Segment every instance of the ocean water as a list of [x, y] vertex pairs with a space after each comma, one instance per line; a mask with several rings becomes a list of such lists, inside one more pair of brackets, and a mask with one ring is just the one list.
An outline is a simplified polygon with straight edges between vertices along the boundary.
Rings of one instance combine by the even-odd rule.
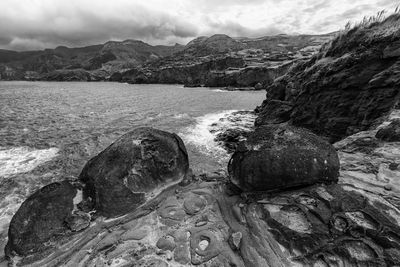
[[239, 110], [252, 110], [265, 99], [265, 92], [231, 92], [206, 88], [184, 88], [180, 85], [136, 85], [99, 82], [89, 83], [73, 82], [69, 83], [51, 82], [0, 82], [0, 259], [2, 254], [9, 221], [24, 199], [43, 185], [58, 180], [77, 177], [87, 160], [94, 156], [109, 145], [121, 135], [138, 126], [149, 126], [177, 133], [184, 141], [188, 151], [191, 168], [197, 173], [225, 169], [229, 156], [214, 140], [215, 132], [211, 134], [210, 130], [218, 122], [222, 127], [231, 127], [230, 123], [222, 119]]

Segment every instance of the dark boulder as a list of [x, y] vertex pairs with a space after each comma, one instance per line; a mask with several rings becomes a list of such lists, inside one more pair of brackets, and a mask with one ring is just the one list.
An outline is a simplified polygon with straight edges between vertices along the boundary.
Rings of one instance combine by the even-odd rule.
[[255, 126], [265, 125], [266, 124], [277, 124], [281, 123], [286, 122], [290, 119], [290, 115], [293, 107], [290, 102], [272, 99], [265, 99], [261, 108], [257, 108], [258, 116], [255, 121]]
[[381, 140], [389, 142], [400, 142], [400, 119], [395, 119], [397, 120], [394, 120], [388, 125], [380, 129], [376, 134], [376, 138], [380, 139]]
[[124, 135], [98, 155], [90, 160], [85, 166], [80, 174], [79, 179], [86, 184], [84, 191], [84, 195], [91, 198], [96, 209], [101, 214], [110, 217], [125, 214], [144, 202], [156, 189], [169, 183], [180, 181], [187, 173], [189, 166], [188, 157], [185, 146], [178, 135], [147, 127], [133, 129], [134, 130]]
[[[57, 246], [57, 240], [69, 234], [72, 230], [70, 224], [77, 224], [75, 219], [80, 213], [75, 214], [74, 204], [74, 199], [78, 194], [78, 189], [68, 181], [63, 181], [50, 184], [37, 191], [25, 200], [17, 212], [13, 217], [9, 226], [8, 241], [6, 248], [6, 255], [10, 257], [16, 253], [21, 256], [25, 256], [34, 254], [37, 255]], [[90, 216], [85, 214], [84, 218], [80, 218], [79, 221], [85, 220], [84, 225], [88, 226], [90, 221]], [[81, 230], [86, 227], [81, 227], [77, 230]]]
[[326, 141], [306, 130], [285, 125], [271, 125], [269, 126], [263, 126], [257, 129], [249, 136], [247, 140], [239, 144], [238, 148], [230, 160], [228, 168], [231, 181], [244, 191], [258, 191], [282, 189], [313, 184], [320, 182], [337, 182], [339, 173], [339, 161], [337, 153], [333, 146]]
[[218, 133], [214, 140], [215, 141], [222, 145], [229, 153], [233, 153], [234, 152], [236, 148], [238, 143], [246, 138], [249, 132], [248, 130], [241, 128], [230, 128], [225, 131]]

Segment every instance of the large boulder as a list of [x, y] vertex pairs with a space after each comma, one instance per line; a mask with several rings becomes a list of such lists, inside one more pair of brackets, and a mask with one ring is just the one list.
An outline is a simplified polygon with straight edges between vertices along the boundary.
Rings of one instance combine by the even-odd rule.
[[189, 166], [187, 151], [180, 137], [175, 134], [147, 127], [133, 129], [134, 130], [124, 135], [98, 155], [90, 160], [83, 169], [79, 177], [82, 182], [86, 184], [84, 191], [84, 195], [92, 199], [95, 209], [102, 215], [109, 217], [125, 214], [144, 202], [149, 197], [153, 194], [156, 189], [171, 183], [180, 181], [187, 173]]
[[333, 146], [326, 141], [306, 130], [285, 125], [270, 125], [258, 128], [249, 136], [247, 140], [239, 144], [238, 148], [230, 160], [228, 168], [231, 181], [244, 191], [258, 191], [283, 189], [323, 182], [331, 183], [338, 181], [339, 169], [339, 161], [337, 153]]
[[376, 134], [376, 138], [377, 138], [384, 141], [391, 142], [400, 142], [400, 119], [395, 119], [388, 125], [380, 129]]
[[[47, 185], [37, 191], [25, 200], [10, 222], [8, 237], [8, 242], [6, 248], [6, 255], [10, 257], [15, 254], [25, 256], [34, 254], [37, 256], [41, 253], [57, 246], [57, 240], [65, 236], [75, 230], [70, 227], [75, 225], [79, 222], [84, 221], [85, 226], [89, 226], [90, 217], [82, 212], [76, 212], [76, 201], [81, 200], [78, 189], [68, 181], [63, 181]], [[80, 227], [81, 231], [85, 227]]]

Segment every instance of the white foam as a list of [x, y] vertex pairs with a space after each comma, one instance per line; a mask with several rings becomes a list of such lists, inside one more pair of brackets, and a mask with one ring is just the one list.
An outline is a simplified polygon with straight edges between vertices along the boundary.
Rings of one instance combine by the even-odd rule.
[[187, 113], [183, 113], [181, 114], [177, 114], [173, 115], [174, 120], [175, 119], [179, 119], [190, 118], [190, 117]]
[[38, 150], [27, 147], [17, 147], [9, 149], [0, 149], [0, 177], [5, 177], [19, 173], [29, 172], [38, 166], [48, 161], [57, 156], [59, 149], [57, 148], [42, 149]]
[[193, 126], [186, 129], [186, 132], [180, 134], [185, 143], [189, 143], [194, 145], [203, 153], [210, 155], [217, 156], [221, 156], [226, 155], [226, 151], [222, 147], [218, 146], [218, 143], [214, 141], [215, 136], [216, 135], [210, 132], [212, 123], [218, 123], [220, 119], [227, 116], [236, 110], [222, 111], [224, 112], [206, 114], [206, 115], [196, 118], [196, 123], [194, 127]]
[[228, 93], [233, 91], [224, 90], [220, 89], [213, 89], [211, 91], [215, 92]]

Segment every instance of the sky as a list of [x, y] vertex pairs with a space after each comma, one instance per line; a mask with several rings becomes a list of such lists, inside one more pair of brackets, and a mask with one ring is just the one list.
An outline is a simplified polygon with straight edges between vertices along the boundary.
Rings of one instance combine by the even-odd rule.
[[393, 0], [140, 0], [0, 0], [0, 49], [29, 50], [51, 48], [61, 45], [72, 47], [103, 43], [112, 40], [138, 39], [153, 45], [160, 44], [172, 45], [176, 43], [185, 44], [196, 37], [222, 33], [234, 37], [258, 37], [283, 33], [288, 34], [319, 34], [332, 32], [343, 28], [348, 21], [357, 22], [365, 16], [373, 15], [382, 10], [393, 11], [400, 2]]

